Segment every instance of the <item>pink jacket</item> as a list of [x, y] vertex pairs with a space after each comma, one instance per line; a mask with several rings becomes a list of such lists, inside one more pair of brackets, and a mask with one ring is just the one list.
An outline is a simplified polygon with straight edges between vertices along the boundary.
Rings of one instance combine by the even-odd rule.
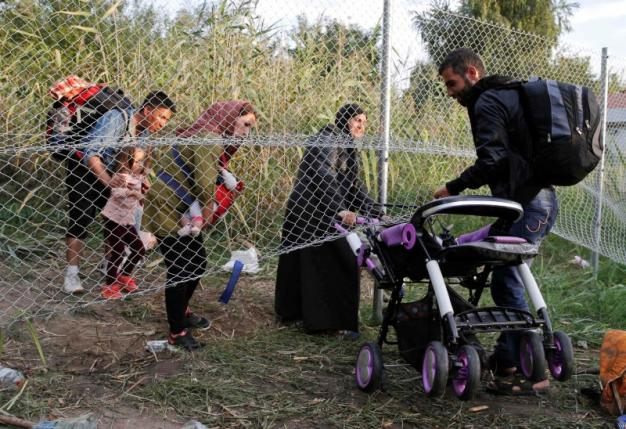
[[110, 196], [105, 206], [102, 211], [102, 215], [120, 225], [133, 225], [135, 222], [135, 214], [143, 198], [141, 191], [141, 187], [144, 177], [140, 175], [120, 174], [126, 180], [126, 187], [112, 188]]

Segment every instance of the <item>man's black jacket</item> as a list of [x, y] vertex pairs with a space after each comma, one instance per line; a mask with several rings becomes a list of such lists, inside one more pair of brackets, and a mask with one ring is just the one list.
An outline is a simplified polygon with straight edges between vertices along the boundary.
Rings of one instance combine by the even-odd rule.
[[530, 156], [531, 141], [521, 102], [519, 89], [513, 85], [506, 87], [511, 78], [499, 76], [490, 76], [482, 79], [472, 87], [470, 99], [467, 107], [471, 125], [472, 133], [478, 159], [457, 178], [445, 184], [448, 190], [453, 196], [468, 188], [475, 189], [488, 184], [493, 196], [511, 199], [522, 204], [528, 203], [539, 191], [543, 186], [533, 182], [533, 176], [531, 167], [527, 160]]

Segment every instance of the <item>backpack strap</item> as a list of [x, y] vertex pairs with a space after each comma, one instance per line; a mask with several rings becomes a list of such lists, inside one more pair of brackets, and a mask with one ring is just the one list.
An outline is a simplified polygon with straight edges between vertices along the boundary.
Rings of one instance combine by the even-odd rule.
[[170, 187], [184, 204], [188, 206], [192, 205], [195, 199], [185, 188], [182, 184], [178, 182], [175, 178], [168, 173], [164, 171], [157, 172], [157, 177]]
[[175, 162], [184, 174], [189, 185], [192, 187], [195, 185], [195, 180], [194, 180], [192, 171], [182, 158], [180, 151], [175, 144], [172, 148], [172, 155]]
[[[170, 187], [184, 204], [188, 206], [191, 206], [195, 200], [194, 196], [179, 182], [171, 175], [163, 170], [157, 173], [157, 177]], [[175, 144], [172, 148], [172, 156], [176, 164], [183, 173], [189, 186], [193, 187], [195, 184], [192, 171], [182, 158], [182, 157], [178, 148]]]

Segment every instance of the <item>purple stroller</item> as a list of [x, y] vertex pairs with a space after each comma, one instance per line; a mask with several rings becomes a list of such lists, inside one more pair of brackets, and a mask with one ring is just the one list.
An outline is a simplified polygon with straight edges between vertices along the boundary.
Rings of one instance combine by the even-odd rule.
[[[454, 239], [445, 227], [442, 234], [434, 230], [442, 226], [436, 220], [437, 216], [446, 214], [493, 217], [512, 222], [520, 218], [523, 212], [520, 204], [499, 198], [478, 196], [460, 196], [434, 200], [420, 207], [409, 222], [386, 227], [375, 224], [365, 225], [364, 232], [367, 238], [356, 250], [358, 263], [366, 268], [376, 279], [378, 286], [391, 291], [377, 341], [363, 344], [357, 355], [355, 377], [358, 388], [369, 393], [382, 385], [384, 369], [382, 351], [383, 344], [397, 344], [388, 340], [389, 327], [394, 326], [400, 354], [421, 372], [424, 390], [427, 396], [439, 396], [443, 394], [449, 381], [456, 396], [464, 401], [472, 398], [480, 385], [483, 350], [476, 338], [477, 334], [489, 332], [520, 332], [520, 359], [522, 374], [531, 381], [545, 380], [546, 369], [559, 381], [566, 381], [573, 373], [573, 350], [570, 338], [563, 332], [553, 331], [546, 304], [538, 286], [525, 260], [536, 256], [537, 247], [517, 237], [489, 237], [489, 226]], [[517, 267], [535, 313], [507, 307], [478, 307], [483, 289], [488, 288], [492, 269], [504, 265]], [[404, 288], [408, 278], [411, 283], [424, 283], [428, 285], [425, 298], [415, 302], [403, 303]], [[451, 288], [451, 284], [460, 284], [469, 291], [467, 300]]]

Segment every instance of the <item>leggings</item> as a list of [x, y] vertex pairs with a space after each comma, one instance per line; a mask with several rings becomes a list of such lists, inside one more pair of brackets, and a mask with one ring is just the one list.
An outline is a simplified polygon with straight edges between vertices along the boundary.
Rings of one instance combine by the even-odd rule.
[[[105, 237], [110, 248], [107, 258], [107, 268], [106, 283], [110, 285], [114, 283], [119, 274], [130, 275], [145, 253], [145, 249], [134, 225], [121, 225], [103, 216], [104, 222]], [[123, 266], [120, 270], [119, 268], [124, 258], [126, 246], [130, 249], [130, 254]]]
[[181, 237], [173, 235], [158, 239], [160, 251], [163, 255], [167, 270], [165, 296], [166, 311], [171, 333], [180, 333], [185, 327], [185, 319], [190, 299], [206, 270], [206, 253], [203, 242], [202, 233], [196, 237], [186, 236]]

